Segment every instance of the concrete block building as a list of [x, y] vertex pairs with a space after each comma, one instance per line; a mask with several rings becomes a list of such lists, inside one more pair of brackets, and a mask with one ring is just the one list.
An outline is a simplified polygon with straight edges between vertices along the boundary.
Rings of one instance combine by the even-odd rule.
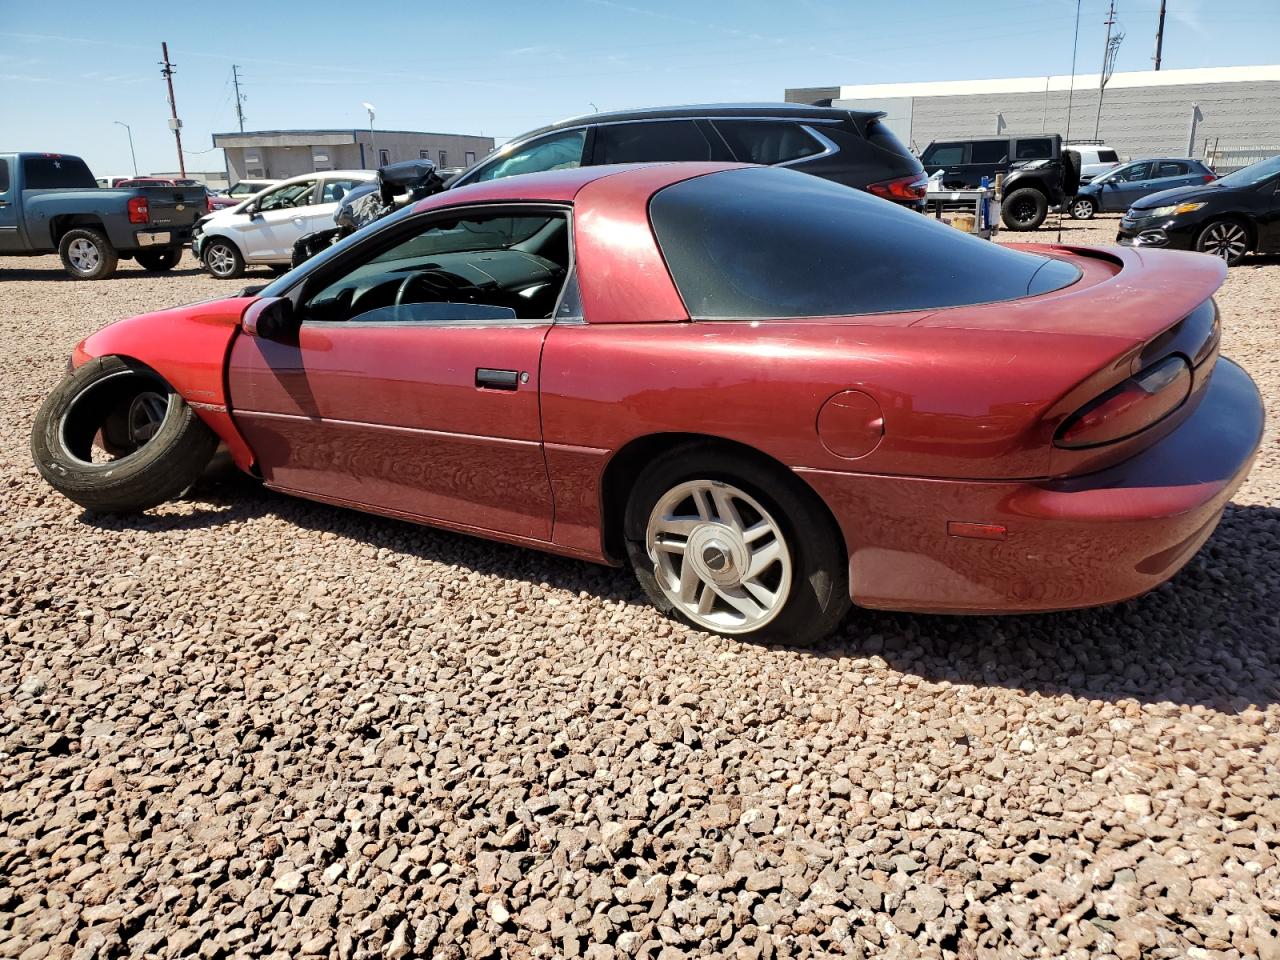
[[347, 129], [279, 130], [213, 134], [213, 146], [224, 150], [228, 179], [232, 185], [242, 179], [281, 179], [318, 171], [341, 169], [374, 169], [386, 163], [414, 159], [429, 158], [442, 168], [466, 168], [493, 150], [495, 141], [492, 137], [410, 131], [372, 130], [366, 129]]
[[1069, 118], [1071, 140], [1084, 140], [1099, 137], [1123, 156], [1183, 156], [1194, 139], [1193, 156], [1205, 156], [1206, 148], [1221, 153], [1269, 149], [1280, 154], [1280, 66], [1276, 65], [1118, 72], [1111, 77], [1103, 93], [1099, 115], [1099, 75], [1051, 76], [982, 80], [834, 86], [787, 89], [786, 98], [789, 102], [825, 103], [840, 107], [885, 110], [892, 130], [917, 153], [935, 139], [1044, 132], [1067, 135]]

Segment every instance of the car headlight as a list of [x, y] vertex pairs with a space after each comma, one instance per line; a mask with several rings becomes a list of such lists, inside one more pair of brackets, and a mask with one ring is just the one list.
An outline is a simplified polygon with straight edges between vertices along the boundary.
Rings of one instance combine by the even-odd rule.
[[1187, 202], [1173, 205], [1162, 206], [1146, 212], [1145, 216], [1162, 217], [1178, 216], [1198, 210], [1204, 206], [1206, 202]]

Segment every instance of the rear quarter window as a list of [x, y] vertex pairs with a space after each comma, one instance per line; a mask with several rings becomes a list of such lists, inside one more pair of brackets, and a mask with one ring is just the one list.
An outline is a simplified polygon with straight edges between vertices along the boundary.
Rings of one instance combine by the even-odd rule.
[[825, 148], [800, 124], [786, 121], [718, 120], [713, 123], [739, 161], [768, 165], [789, 162], [816, 155]]
[[1117, 153], [1113, 150], [1098, 150], [1098, 161], [1106, 163], [1118, 163], [1119, 161]]
[[650, 213], [654, 230], [678, 291], [693, 319], [750, 319], [837, 316], [929, 309], [1014, 299], [1028, 295], [1030, 288], [1041, 294], [1078, 280], [1079, 270], [1064, 261], [1021, 252], [963, 234], [950, 227], [854, 189], [789, 169], [737, 169], [687, 180], [663, 189], [651, 200]]
[[1024, 138], [1016, 141], [1016, 160], [1050, 159], [1052, 155], [1052, 142], [1050, 138]]

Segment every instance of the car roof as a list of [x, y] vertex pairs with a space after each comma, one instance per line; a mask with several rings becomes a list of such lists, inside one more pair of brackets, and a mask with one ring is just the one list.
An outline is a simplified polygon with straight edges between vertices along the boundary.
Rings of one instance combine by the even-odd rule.
[[749, 165], [731, 162], [708, 161], [704, 162], [666, 162], [596, 165], [525, 174], [474, 183], [440, 192], [420, 201], [414, 209], [422, 211], [482, 203], [523, 202], [569, 203], [586, 186], [601, 180], [617, 178], [620, 186], [632, 181], [660, 182], [660, 188], [683, 180], [721, 171], [741, 168]]
[[522, 141], [551, 131], [591, 124], [650, 120], [692, 118], [740, 118], [799, 119], [842, 121], [853, 117], [865, 120], [875, 119], [887, 115], [882, 110], [856, 110], [791, 103], [762, 102], [758, 103], [725, 103], [654, 107], [591, 113], [569, 118], [530, 131], [515, 139]]

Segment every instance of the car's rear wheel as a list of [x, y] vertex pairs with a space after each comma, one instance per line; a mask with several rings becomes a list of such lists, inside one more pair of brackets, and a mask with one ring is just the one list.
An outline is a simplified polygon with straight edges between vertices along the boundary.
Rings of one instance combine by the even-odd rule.
[[75, 228], [64, 234], [59, 243], [59, 256], [66, 272], [75, 279], [86, 280], [106, 279], [115, 273], [118, 263], [118, 255], [107, 238], [101, 231], [90, 228]]
[[88, 362], [72, 373], [50, 394], [36, 415], [31, 442], [36, 468], [54, 488], [85, 508], [99, 513], [140, 512], [181, 494], [197, 480], [215, 452], [219, 439], [157, 374], [145, 366], [119, 357], [107, 357]]
[[165, 249], [140, 251], [135, 255], [135, 259], [143, 269], [152, 272], [167, 272], [177, 265], [181, 258], [182, 248], [163, 248]]
[[234, 279], [243, 275], [245, 268], [244, 258], [233, 242], [220, 238], [214, 238], [207, 241], [202, 252], [202, 259], [206, 267], [213, 276], [219, 279]]
[[1214, 221], [1205, 226], [1197, 238], [1196, 247], [1198, 251], [1221, 257], [1230, 267], [1239, 264], [1250, 249], [1251, 241], [1247, 228], [1240, 221], [1232, 219], [1223, 219]]
[[696, 443], [679, 446], [658, 457], [639, 476], [629, 496], [624, 524], [628, 555], [642, 588], [657, 608], [700, 629], [759, 641], [806, 645], [819, 641], [835, 628], [850, 606], [846, 564], [838, 529], [816, 496], [789, 472], [736, 451]]
[[1070, 211], [1073, 218], [1083, 220], [1088, 220], [1093, 218], [1096, 212], [1096, 208], [1094, 203], [1091, 199], [1078, 197], [1071, 202]]
[[1048, 210], [1048, 201], [1045, 195], [1037, 189], [1025, 187], [1014, 190], [1003, 199], [1001, 211], [1004, 224], [1009, 229], [1015, 231], [1027, 231], [1037, 229], [1045, 220]]

